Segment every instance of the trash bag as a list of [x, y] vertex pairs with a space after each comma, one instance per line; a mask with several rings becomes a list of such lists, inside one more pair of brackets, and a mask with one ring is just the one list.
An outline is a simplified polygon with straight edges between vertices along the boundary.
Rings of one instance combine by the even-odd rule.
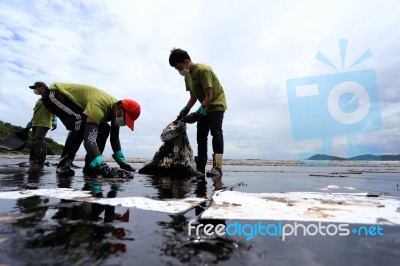
[[5, 149], [11, 151], [18, 151], [23, 149], [27, 146], [28, 142], [29, 136], [27, 132], [21, 131], [23, 132], [14, 132], [10, 134], [10, 135], [0, 142], [0, 149]]
[[173, 121], [164, 128], [161, 135], [162, 145], [156, 153], [151, 161], [147, 163], [139, 170], [138, 174], [144, 174], [160, 176], [167, 176], [186, 177], [195, 175], [196, 167], [193, 158], [193, 154], [186, 131], [186, 123], [181, 121]]

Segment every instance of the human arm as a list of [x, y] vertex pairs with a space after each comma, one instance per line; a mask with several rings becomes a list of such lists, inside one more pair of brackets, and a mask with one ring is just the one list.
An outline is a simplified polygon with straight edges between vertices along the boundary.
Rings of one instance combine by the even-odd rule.
[[212, 100], [212, 91], [211, 87], [209, 87], [204, 90], [205, 94], [205, 96], [202, 102], [201, 101], [201, 105], [196, 112], [192, 112], [192, 113], [184, 117], [183, 120], [186, 124], [187, 123], [191, 124], [197, 122], [200, 118], [205, 116], [207, 113], [205, 109], [207, 109], [206, 108]]
[[211, 103], [212, 99], [212, 89], [211, 87], [207, 87], [204, 91], [205, 96], [202, 102], [201, 101], [201, 106], [198, 108], [197, 113], [199, 117], [202, 117], [206, 115], [207, 114], [206, 109], [207, 106]]
[[211, 87], [207, 87], [204, 91], [205, 96], [202, 102], [201, 101], [201, 105], [204, 109], [212, 102], [213, 98], [212, 89]]
[[200, 85], [204, 93], [204, 97], [201, 101], [201, 105], [199, 109], [198, 110], [199, 115], [202, 116], [206, 115], [206, 111], [205, 111], [209, 105], [213, 100], [213, 85], [214, 85], [213, 81], [214, 79], [212, 71], [208, 69], [200, 69], [199, 72], [198, 76]]
[[196, 101], [197, 100], [195, 96], [190, 92], [190, 97], [187, 103], [184, 108], [180, 111], [179, 115], [178, 115], [176, 120], [180, 120], [186, 116], [189, 113], [191, 108], [192, 108]]
[[26, 126], [22, 131], [24, 134], [28, 134], [30, 130], [32, 127], [32, 121], [29, 121]]
[[119, 165], [121, 169], [133, 172], [136, 170], [128, 164], [127, 163], [121, 148], [121, 146], [119, 138], [119, 128], [120, 127], [116, 126], [115, 127], [111, 127], [110, 138], [110, 142], [113, 152], [112, 156], [115, 161]]
[[25, 130], [29, 131], [32, 127], [32, 121], [29, 121], [26, 126], [25, 129]]
[[196, 102], [197, 100], [195, 96], [191, 91], [190, 93], [190, 98], [187, 103], [186, 105], [190, 110]]

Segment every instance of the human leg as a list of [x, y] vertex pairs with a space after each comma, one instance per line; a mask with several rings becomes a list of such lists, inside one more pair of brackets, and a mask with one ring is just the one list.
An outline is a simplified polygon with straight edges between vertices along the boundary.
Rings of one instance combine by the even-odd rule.
[[79, 149], [81, 144], [82, 144], [84, 135], [84, 127], [81, 127], [80, 131], [70, 130], [66, 140], [62, 154], [59, 163], [57, 167], [57, 173], [60, 174], [69, 175], [73, 175], [76, 173], [75, 172], [71, 167], [72, 164], [76, 154]]
[[208, 114], [209, 119], [210, 131], [212, 136], [213, 156], [213, 167], [211, 171], [207, 172], [207, 176], [214, 177], [222, 177], [222, 166], [224, 147], [223, 131], [222, 128], [224, 113], [223, 111], [215, 111]]
[[205, 174], [205, 169], [207, 161], [207, 151], [209, 127], [209, 123], [208, 118], [207, 116], [200, 118], [197, 123], [197, 132], [198, 156], [195, 157], [196, 166], [198, 171], [204, 174]]
[[49, 128], [43, 127], [33, 127], [32, 132], [32, 144], [30, 152], [30, 156], [29, 161], [30, 165], [35, 166], [43, 167], [46, 158], [47, 152], [46, 148], [44, 144], [44, 139], [47, 133], [48, 129]]
[[[87, 175], [91, 175], [95, 174], [95, 168], [100, 166], [103, 162], [105, 164], [102, 158], [102, 153], [104, 150], [106, 143], [108, 137], [110, 132], [110, 126], [106, 123], [100, 123], [99, 125], [90, 123], [86, 127], [84, 137], [85, 140], [84, 143], [87, 153], [85, 157], [85, 165], [83, 169], [83, 173]], [[101, 162], [99, 161], [97, 162], [96, 160], [100, 160], [101, 158]]]

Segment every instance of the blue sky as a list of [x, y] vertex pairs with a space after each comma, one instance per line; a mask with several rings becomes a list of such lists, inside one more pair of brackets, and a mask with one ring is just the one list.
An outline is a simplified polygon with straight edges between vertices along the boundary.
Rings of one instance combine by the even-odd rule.
[[[38, 97], [27, 87], [38, 79], [49, 84], [56, 82], [66, 82], [87, 84], [103, 89], [118, 99], [129, 98], [137, 100], [142, 105], [142, 114], [136, 124], [134, 134], [127, 128], [121, 129], [121, 141], [125, 154], [130, 157], [152, 157], [161, 145], [160, 135], [163, 128], [173, 120], [190, 97], [184, 87], [183, 79], [168, 63], [169, 52], [175, 46], [188, 51], [193, 61], [210, 65], [218, 76], [225, 90], [228, 104], [224, 122], [225, 158], [296, 159], [303, 153], [318, 150], [322, 139], [293, 140], [286, 81], [295, 78], [346, 72], [350, 64], [369, 48], [373, 56], [350, 70], [373, 69], [376, 73], [382, 129], [356, 135], [357, 143], [375, 146], [382, 154], [398, 154], [400, 143], [400, 95], [398, 91], [400, 63], [397, 56], [400, 52], [399, 17], [400, 4], [397, 0], [381, 2], [373, 1], [271, 1], [205, 0], [199, 1], [113, 0], [69, 1], [54, 0], [10, 1], [0, 0], [0, 120], [23, 126], [30, 120], [33, 106]], [[346, 156], [347, 139], [345, 134], [332, 137], [334, 155]], [[67, 132], [60, 123], [59, 128], [47, 135], [64, 144]], [[345, 65], [342, 70], [338, 39], [348, 39]], [[339, 69], [333, 69], [315, 58], [319, 50]], [[196, 151], [195, 125], [188, 125], [188, 132], [192, 147]], [[111, 152], [109, 144], [104, 155], [110, 156]], [[212, 152], [210, 140], [209, 157]], [[84, 154], [83, 146], [79, 153]], [[313, 120], [313, 113], [308, 119]]]

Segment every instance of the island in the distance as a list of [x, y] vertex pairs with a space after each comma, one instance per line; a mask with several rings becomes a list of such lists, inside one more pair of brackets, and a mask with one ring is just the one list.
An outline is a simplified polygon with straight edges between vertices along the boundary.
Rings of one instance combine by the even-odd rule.
[[340, 157], [336, 156], [321, 154], [316, 154], [306, 159], [309, 160], [325, 160], [346, 161], [400, 161], [400, 154], [394, 155], [374, 155], [368, 154], [355, 156], [347, 158]]

